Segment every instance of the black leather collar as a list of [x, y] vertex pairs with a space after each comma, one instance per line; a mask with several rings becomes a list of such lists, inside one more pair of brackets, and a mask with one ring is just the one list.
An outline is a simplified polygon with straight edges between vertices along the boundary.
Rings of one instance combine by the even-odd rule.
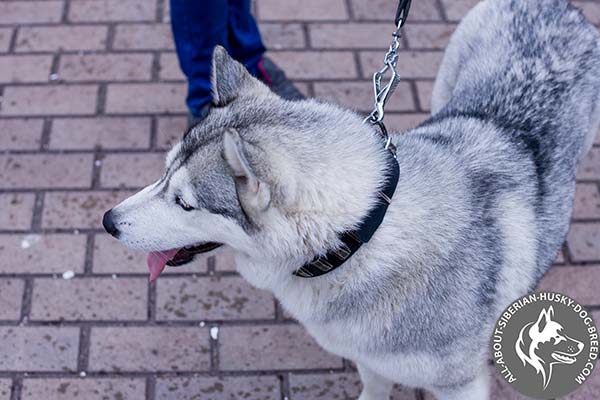
[[375, 207], [371, 209], [366, 217], [361, 223], [356, 230], [345, 232], [339, 237], [342, 243], [339, 248], [331, 250], [324, 256], [317, 257], [294, 272], [294, 275], [303, 278], [311, 278], [321, 276], [338, 268], [354, 254], [363, 244], [368, 242], [374, 234], [382, 222], [395, 191], [399, 178], [399, 165], [393, 153], [389, 151], [389, 158], [388, 162], [389, 166], [388, 173], [385, 184], [378, 193], [378, 201]]

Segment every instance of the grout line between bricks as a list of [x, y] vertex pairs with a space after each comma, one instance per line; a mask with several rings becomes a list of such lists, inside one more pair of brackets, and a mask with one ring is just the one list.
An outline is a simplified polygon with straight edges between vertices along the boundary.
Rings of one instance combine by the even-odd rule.
[[[442, 21], [447, 23], [450, 22], [447, 16], [446, 10], [443, 4], [442, 0], [434, 0], [436, 5]], [[455, 0], [451, 0], [453, 1]]]
[[[164, 11], [165, 13], [165, 5], [164, 0], [157, 0], [156, 7], [155, 19], [156, 23], [163, 23], [163, 22], [165, 18]], [[168, 1], [170, 0], [165, 0]]]
[[22, 378], [18, 377], [14, 377], [12, 381], [11, 391], [10, 396], [10, 400], [20, 400], [21, 398], [21, 394], [23, 386], [23, 382]]
[[20, 25], [14, 28], [12, 34], [11, 38], [9, 43], [8, 54], [15, 54], [15, 51], [17, 39], [20, 29]]
[[35, 194], [34, 206], [32, 216], [31, 228], [31, 232], [35, 232], [38, 233], [42, 231], [42, 226], [43, 210], [45, 199], [45, 193], [38, 190], [34, 192]]
[[65, 0], [63, 6], [61, 18], [61, 22], [59, 22], [63, 25], [67, 25], [70, 24], [69, 18], [70, 4], [70, 0]]
[[165, 151], [159, 148], [158, 147], [158, 122], [157, 118], [153, 117], [150, 121], [150, 132], [149, 145], [149, 149], [142, 149], [144, 153], [148, 153], [149, 150], [155, 153], [157, 152], [161, 154]]
[[33, 290], [33, 278], [26, 278], [24, 284], [24, 288], [21, 307], [21, 311], [20, 320], [18, 321], [18, 325], [25, 324], [28, 322], [31, 311], [32, 304]]
[[287, 400], [291, 399], [290, 382], [290, 378], [289, 373], [285, 373], [277, 376], [280, 381], [280, 384], [281, 400]]
[[86, 249], [84, 263], [84, 275], [92, 275], [93, 271], [93, 261], [94, 253], [95, 235], [93, 234], [88, 234], [86, 238]]
[[155, 400], [156, 396], [156, 377], [153, 375], [146, 378], [146, 385], [145, 389], [146, 393], [145, 399], [148, 400]]
[[147, 282], [147, 318], [148, 322], [152, 323], [156, 323], [156, 309], [157, 287], [158, 282]]
[[79, 344], [77, 364], [77, 371], [80, 373], [88, 373], [86, 372], [89, 368], [89, 357], [91, 342], [91, 327], [87, 326], [80, 327]]

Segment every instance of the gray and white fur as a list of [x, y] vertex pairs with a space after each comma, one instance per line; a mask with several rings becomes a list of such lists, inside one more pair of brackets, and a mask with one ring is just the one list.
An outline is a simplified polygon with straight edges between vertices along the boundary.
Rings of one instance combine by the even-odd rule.
[[[479, 400], [488, 398], [487, 356], [493, 323], [508, 304], [533, 289], [552, 263], [566, 236], [571, 215], [577, 164], [591, 146], [600, 121], [600, 40], [597, 31], [566, 0], [486, 0], [477, 5], [465, 18], [450, 41], [433, 93], [433, 116], [420, 127], [393, 138], [400, 167], [400, 180], [386, 217], [374, 237], [340, 268], [319, 278], [305, 279], [291, 275], [298, 267], [338, 245], [337, 235], [356, 226], [376, 201], [376, 192], [384, 181], [386, 156], [379, 135], [353, 112], [313, 100], [290, 102], [276, 96], [218, 47], [213, 60], [214, 107], [204, 122], [192, 129], [167, 157], [166, 173], [161, 180], [121, 203], [113, 211], [121, 242], [146, 251], [164, 250], [204, 242], [219, 242], [235, 254], [238, 272], [256, 287], [270, 290], [326, 350], [355, 362], [365, 386], [359, 400], [380, 400], [388, 397], [393, 383], [428, 389], [440, 399]], [[180, 197], [194, 209], [185, 212], [175, 198]]]

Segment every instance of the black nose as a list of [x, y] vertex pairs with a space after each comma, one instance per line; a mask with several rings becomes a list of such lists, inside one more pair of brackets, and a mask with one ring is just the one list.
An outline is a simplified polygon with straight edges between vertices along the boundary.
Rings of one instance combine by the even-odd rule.
[[102, 222], [103, 226], [107, 233], [108, 233], [115, 237], [118, 237], [119, 233], [119, 231], [116, 226], [114, 222], [113, 216], [112, 209], [111, 209], [104, 214]]

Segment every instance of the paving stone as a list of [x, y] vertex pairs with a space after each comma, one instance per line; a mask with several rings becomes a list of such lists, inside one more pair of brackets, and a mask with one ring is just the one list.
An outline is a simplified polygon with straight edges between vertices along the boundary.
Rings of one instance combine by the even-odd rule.
[[106, 47], [106, 43], [108, 31], [106, 26], [71, 26], [64, 25], [60, 26], [26, 26], [19, 29], [16, 42], [16, 52], [42, 52], [66, 50], [101, 50]]
[[104, 213], [132, 194], [130, 191], [96, 191], [78, 192], [58, 192], [46, 193], [42, 221], [43, 228], [79, 228], [102, 229], [101, 220]]
[[303, 29], [301, 24], [295, 23], [261, 23], [259, 26], [263, 42], [268, 50], [299, 49], [304, 48], [306, 45]]
[[0, 111], [0, 115], [62, 115], [93, 114], [96, 109], [96, 104], [98, 89], [97, 85], [72, 85], [66, 86], [53, 85], [49, 86], [21, 86], [17, 87], [11, 86], [5, 88], [3, 106]]
[[[418, 52], [410, 51], [401, 51], [399, 57], [397, 69], [404, 78], [433, 79], [435, 78], [443, 57], [443, 52], [422, 51]], [[382, 57], [380, 52], [361, 52], [360, 59], [364, 78], [370, 78], [375, 71], [382, 68]]]
[[157, 281], [157, 320], [216, 320], [239, 319], [271, 319], [275, 318], [274, 300], [272, 295], [268, 292], [256, 289], [251, 286], [241, 277], [233, 276], [233, 277], [179, 278], [162, 278]]
[[404, 31], [409, 47], [413, 49], [445, 49], [448, 43], [450, 38], [456, 27], [455, 25], [441, 24], [428, 24], [410, 23], [405, 26]]
[[159, 76], [161, 80], [174, 81], [182, 81], [187, 79], [181, 70], [178, 59], [176, 53], [169, 52], [167, 53], [162, 53], [160, 56], [159, 72]]
[[150, 80], [153, 58], [151, 54], [91, 54], [87, 55], [63, 55], [60, 60], [59, 73], [60, 80], [68, 81], [135, 81]]
[[52, 63], [52, 56], [48, 55], [21, 55], [17, 56], [0, 56], [0, 83], [12, 83], [35, 82], [47, 82], [49, 77]]
[[462, 20], [463, 16], [479, 2], [479, 0], [441, 0], [445, 10], [448, 19], [455, 21]]
[[575, 299], [584, 305], [589, 306], [600, 305], [600, 293], [597, 289], [597, 283], [600, 278], [600, 266], [580, 266], [576, 267], [564, 266], [558, 266], [550, 269], [542, 280], [539, 285], [538, 290], [546, 290], [553, 291], [565, 294]]
[[0, 370], [11, 371], [59, 371], [63, 372], [74, 371], [77, 366], [77, 357], [79, 338], [79, 329], [68, 327], [22, 327], [0, 326]]
[[129, 187], [142, 188], [154, 182], [160, 178], [164, 170], [164, 162], [165, 156], [161, 153], [154, 153], [146, 154], [134, 153], [126, 154], [111, 154], [104, 157], [102, 161], [102, 166], [100, 182], [102, 187]]
[[575, 197], [573, 214], [573, 218], [580, 219], [600, 219], [600, 193], [599, 186], [594, 183], [583, 183], [577, 184], [577, 188]]
[[71, 270], [77, 273], [83, 272], [86, 240], [85, 235], [53, 234], [40, 235], [36, 234], [8, 235], [3, 233], [0, 237], [0, 274], [18, 274], [45, 273], [49, 274], [56, 273], [62, 274], [64, 271]]
[[38, 149], [40, 146], [41, 137], [43, 126], [43, 119], [0, 119], [0, 150], [31, 150]]
[[164, 49], [174, 49], [174, 44], [170, 25], [166, 24], [123, 24], [117, 26], [115, 35], [114, 48], [119, 49], [149, 49], [153, 50]]
[[192, 327], [94, 327], [91, 332], [90, 371], [205, 371], [209, 369], [210, 363], [209, 335], [207, 329]]
[[581, 163], [578, 168], [577, 179], [594, 180], [600, 180], [600, 147], [593, 147], [586, 156]]
[[93, 156], [89, 154], [64, 154], [60, 155], [38, 154], [34, 155], [16, 154], [0, 155], [0, 188], [23, 188], [27, 187], [46, 188], [60, 187], [69, 188], [76, 188], [87, 187], [91, 184], [92, 162]]
[[390, 25], [385, 23], [354, 23], [350, 24], [309, 24], [310, 43], [314, 48], [374, 48], [387, 49], [391, 40], [390, 35]]
[[188, 378], [184, 377], [164, 378], [158, 378], [156, 386], [156, 400], [168, 400], [179, 399], [226, 400], [250, 399], [255, 400], [277, 400], [281, 399], [279, 379], [273, 376], [255, 376], [251, 377], [222, 377], [218, 378], [208, 377], [200, 377]]
[[348, 14], [344, 0], [330, 0], [326, 1], [314, 0], [305, 0], [301, 2], [284, 2], [276, 0], [257, 0], [258, 16], [261, 20], [344, 20], [348, 18]]
[[571, 2], [576, 6], [581, 9], [588, 20], [594, 24], [600, 25], [600, 4], [595, 0], [590, 1], [577, 1]]
[[357, 76], [357, 71], [352, 52], [318, 52], [314, 51], [300, 52], [273, 52], [268, 55], [284, 70], [290, 79], [336, 79], [353, 78]]
[[181, 139], [186, 131], [188, 126], [187, 117], [181, 117], [162, 117], [158, 118], [157, 129], [157, 147], [163, 149], [169, 149]]
[[147, 278], [78, 278], [65, 280], [61, 277], [57, 279], [49, 278], [39, 278], [34, 281], [33, 296], [30, 319], [36, 320], [145, 320], [147, 316]]
[[2, 1], [0, 4], [0, 24], [13, 24], [18, 25], [28, 23], [45, 23], [60, 22], [64, 5], [63, 1]]
[[28, 230], [31, 226], [35, 199], [35, 195], [31, 193], [4, 193], [0, 195], [0, 210], [3, 210], [0, 214], [0, 229], [15, 230]]
[[431, 107], [431, 102], [434, 83], [433, 81], [417, 81], [416, 83], [418, 98], [419, 105], [421, 110], [426, 111], [430, 111]]
[[154, 21], [156, 14], [156, 0], [129, 0], [125, 1], [119, 0], [81, 0], [70, 3], [68, 19], [75, 22], [97, 22], [104, 21], [108, 22], [117, 21]]
[[157, 83], [149, 83], [145, 84], [109, 84], [107, 91], [107, 100], [106, 109], [108, 113], [118, 114], [127, 113], [182, 113], [187, 112], [185, 101], [187, 90], [185, 84]]
[[0, 400], [10, 400], [11, 394], [11, 389], [12, 383], [10, 379], [0, 379]]
[[119, 379], [97, 378], [88, 378], [84, 379], [70, 378], [57, 379], [53, 378], [27, 379], [23, 380], [22, 400], [36, 400], [40, 399], [49, 400], [73, 400], [77, 399], [92, 400], [146, 400], [145, 378], [130, 378], [120, 377]]
[[19, 320], [21, 313], [21, 306], [23, 297], [24, 285], [24, 281], [20, 279], [0, 279], [0, 320]]
[[233, 254], [229, 251], [221, 250], [216, 253], [214, 257], [215, 269], [218, 271], [236, 271], [236, 267], [235, 260]]
[[567, 237], [568, 246], [574, 261], [576, 262], [583, 261], [600, 261], [600, 223], [573, 223]]
[[[371, 111], [373, 107], [373, 92], [372, 83], [368, 81], [363, 81], [359, 82], [353, 81], [351, 82], [318, 82], [314, 84], [315, 96], [322, 99], [356, 110], [363, 111], [367, 113]], [[415, 104], [409, 82], [401, 81], [394, 95], [386, 106], [386, 111], [415, 111]]]
[[94, 249], [93, 272], [98, 273], [146, 273], [146, 253], [132, 250], [122, 244], [112, 237], [106, 234], [97, 234], [94, 240]]
[[391, 132], [404, 132], [417, 126], [421, 123], [425, 121], [430, 115], [422, 113], [400, 114], [387, 114], [386, 112], [385, 120], [387, 128]]
[[[378, 20], [387, 21], [391, 24], [395, 15], [398, 4], [395, 2], [387, 0], [352, 0], [351, 3], [354, 17], [359, 20]], [[410, 16], [410, 22], [426, 20], [424, 21], [440, 20], [441, 16], [435, 0], [420, 0], [411, 3]]]
[[[93, 269], [94, 273], [108, 273], [112, 274], [133, 273], [139, 273], [145, 275], [148, 273], [146, 265], [146, 261], [147, 253], [130, 249], [112, 237], [106, 234], [97, 234], [94, 240], [94, 252]], [[206, 257], [196, 256], [193, 262], [187, 264], [182, 268], [167, 268], [163, 273], [163, 277], [170, 274], [189, 273], [206, 273], [207, 269]]]
[[[319, 399], [328, 400], [345, 400], [356, 399], [360, 395], [362, 384], [359, 376], [355, 373], [332, 373], [328, 374], [290, 374], [290, 388], [291, 400], [315, 400]], [[393, 390], [390, 400], [416, 400], [416, 395], [414, 390], [400, 387], [396, 385]]]
[[280, 325], [221, 327], [219, 335], [220, 345], [220, 366], [222, 370], [246, 370], [300, 369], [319, 368], [340, 368], [343, 364], [341, 359], [322, 350], [303, 328], [297, 325]]
[[57, 118], [53, 120], [49, 148], [54, 149], [82, 150], [97, 149], [139, 149], [148, 148], [150, 144], [150, 135], [151, 123], [150, 118], [142, 117], [100, 117], [96, 118]]
[[13, 34], [13, 29], [11, 28], [0, 28], [0, 52], [4, 52], [8, 51], [10, 44], [11, 38]]

